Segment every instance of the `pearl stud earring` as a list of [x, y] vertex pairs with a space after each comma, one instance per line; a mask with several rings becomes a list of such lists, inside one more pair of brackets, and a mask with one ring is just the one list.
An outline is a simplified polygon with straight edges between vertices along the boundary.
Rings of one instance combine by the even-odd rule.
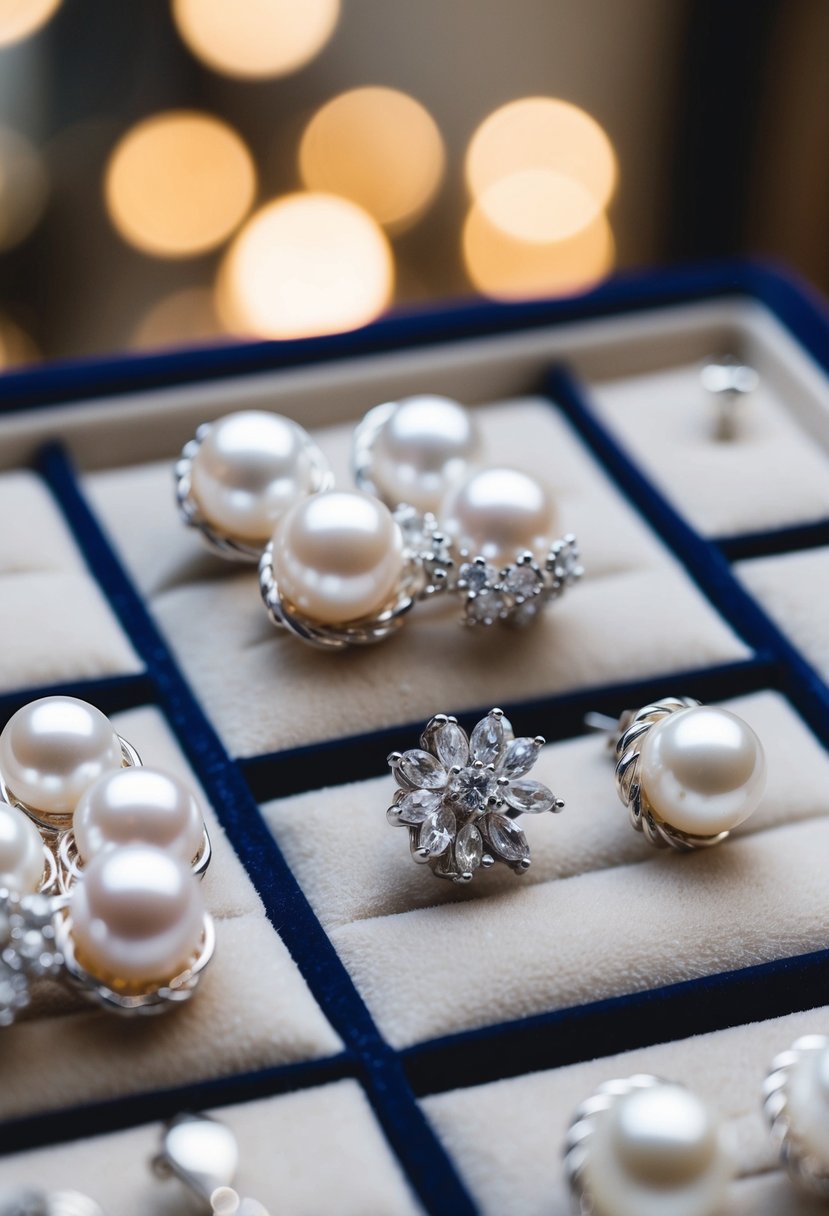
[[437, 515], [449, 490], [468, 473], [472, 465], [480, 459], [484, 447], [472, 414], [456, 401], [439, 395], [424, 394], [378, 405], [369, 411], [354, 431], [352, 447], [352, 465], [355, 482], [360, 489], [379, 498], [392, 509], [404, 503], [424, 514]]
[[790, 1049], [775, 1057], [763, 1087], [764, 1110], [783, 1163], [793, 1181], [804, 1189], [825, 1199], [829, 1198], [829, 1038], [822, 1035], [810, 1035], [799, 1038]]
[[70, 696], [38, 699], [16, 712], [0, 734], [0, 924], [0, 1025], [8, 1025], [29, 1001], [31, 982], [48, 976], [66, 981], [106, 1007], [134, 1013], [179, 1002], [190, 997], [214, 949], [213, 922], [206, 912], [198, 880], [206, 870], [212, 852], [197, 797], [178, 777], [141, 766], [137, 753], [97, 708]]
[[706, 706], [689, 697], [666, 697], [637, 711], [629, 711], [620, 718], [616, 747], [616, 784], [620, 799], [629, 810], [632, 824], [653, 846], [689, 850], [718, 844], [755, 811], [765, 790], [766, 766], [763, 746], [753, 729], [738, 716], [722, 708]]
[[469, 737], [454, 718], [440, 714], [429, 720], [420, 738], [420, 748], [390, 755], [387, 759], [399, 788], [386, 814], [390, 825], [408, 828], [412, 858], [418, 863], [428, 864], [435, 876], [461, 883], [470, 882], [478, 869], [502, 862], [519, 874], [527, 872], [531, 862], [529, 844], [515, 820], [523, 813], [559, 812], [565, 805], [543, 783], [527, 778], [545, 741], [542, 736], [515, 739], [511, 724], [497, 707], [478, 723]]
[[331, 487], [333, 478], [324, 455], [303, 428], [288, 418], [261, 411], [247, 411], [225, 416], [198, 428], [195, 438], [185, 445], [175, 469], [177, 503], [184, 523], [197, 529], [208, 546], [222, 557], [257, 561], [277, 522], [297, 501]]
[[605, 1083], [577, 1109], [571, 1123], [564, 1148], [564, 1170], [579, 1213], [589, 1216], [665, 1216], [668, 1212], [691, 1216], [714, 1216], [722, 1211], [729, 1184], [735, 1172], [732, 1152], [721, 1125], [705, 1103], [685, 1087], [645, 1074]]

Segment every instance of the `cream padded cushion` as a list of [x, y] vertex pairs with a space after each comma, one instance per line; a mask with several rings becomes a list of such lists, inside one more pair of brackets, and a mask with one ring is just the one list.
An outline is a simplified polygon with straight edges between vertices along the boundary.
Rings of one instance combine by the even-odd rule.
[[[420, 1211], [359, 1086], [354, 1081], [344, 1081], [313, 1089], [217, 1110], [211, 1113], [233, 1129], [239, 1148], [238, 1192], [265, 1205], [272, 1216], [415, 1216]], [[153, 1124], [118, 1133], [3, 1158], [0, 1168], [0, 1203], [5, 1189], [36, 1184], [46, 1189], [75, 1189], [99, 1201], [107, 1216], [199, 1216], [205, 1211], [176, 1179], [160, 1181], [150, 1173], [149, 1162], [159, 1148], [160, 1125]]]
[[803, 653], [825, 679], [829, 679], [829, 615], [826, 610], [826, 588], [829, 583], [829, 548], [822, 547], [803, 551], [745, 561], [737, 564], [735, 570], [752, 595], [757, 598], [778, 626]]
[[800, 427], [774, 386], [764, 378], [754, 393], [738, 405], [737, 436], [732, 442], [713, 439], [714, 406], [700, 382], [700, 363], [594, 384], [588, 394], [618, 441], [677, 508], [706, 535], [729, 536], [824, 519], [829, 515], [829, 459]]
[[[759, 1093], [769, 1063], [801, 1034], [829, 1032], [829, 1009], [823, 1008], [579, 1064], [425, 1098], [423, 1106], [485, 1216], [569, 1216], [570, 1210], [561, 1165], [561, 1148], [572, 1113], [602, 1082], [646, 1072], [688, 1085], [713, 1105], [732, 1132], [739, 1172], [723, 1216], [813, 1216], [826, 1209], [800, 1197], [777, 1165], [776, 1155], [761, 1113]], [[520, 1129], [520, 1134], [508, 1134], [506, 1129]]]

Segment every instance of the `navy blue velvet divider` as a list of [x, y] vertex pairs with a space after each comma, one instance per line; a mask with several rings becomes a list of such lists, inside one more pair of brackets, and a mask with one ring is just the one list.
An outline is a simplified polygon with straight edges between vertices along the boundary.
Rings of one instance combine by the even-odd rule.
[[446, 1072], [450, 1071], [454, 1087], [465, 1087], [624, 1052], [657, 1043], [670, 1042], [755, 1021], [770, 1019], [829, 1003], [829, 954], [827, 950], [579, 1006], [419, 1044], [403, 1052], [404, 1062], [418, 1097], [447, 1090]]
[[[385, 758], [390, 752], [414, 746], [424, 722], [404, 724], [387, 729], [239, 760], [257, 803], [328, 785], [339, 785], [376, 776], [386, 772]], [[502, 704], [519, 734], [543, 734], [551, 742], [585, 733], [584, 715], [592, 710], [618, 715], [625, 709], [642, 705], [666, 693], [665, 674], [623, 684], [604, 686], [518, 703]], [[671, 686], [703, 701], [711, 702], [766, 688], [777, 687], [779, 671], [769, 656], [759, 655], [746, 661], [671, 674]], [[493, 707], [489, 705], [459, 713], [451, 706], [441, 706], [436, 712], [454, 712], [463, 726], [468, 730]]]
[[767, 556], [773, 556], [791, 552], [829, 546], [829, 520], [821, 520], [811, 523], [803, 524], [781, 529], [736, 535], [728, 537], [717, 537], [714, 542], [726, 558], [732, 563], [744, 559]]
[[[387, 1045], [264, 822], [242, 774], [230, 758], [194, 696], [163, 639], [84, 498], [70, 460], [60, 445], [50, 445], [40, 454], [39, 469], [57, 499], [82, 554], [155, 684], [156, 696], [221, 823], [263, 901], [270, 920], [290, 952], [319, 1005], [344, 1042], [353, 1064], [353, 1075], [361, 1081], [380, 1124], [416, 1194], [429, 1212], [449, 1216], [472, 1216], [476, 1208], [415, 1099], [398, 1055]], [[73, 1134], [90, 1135], [107, 1130], [108, 1109], [87, 1107], [72, 1113]], [[232, 1080], [209, 1087], [208, 1101], [214, 1101], [223, 1084], [232, 1085]], [[201, 1086], [187, 1090], [203, 1106]], [[130, 1122], [136, 1108], [130, 1100]]]
[[0, 729], [17, 710], [31, 701], [43, 697], [58, 695], [73, 696], [94, 704], [105, 714], [110, 715], [138, 707], [154, 701], [156, 694], [155, 685], [147, 672], [142, 672], [131, 675], [77, 681], [10, 691], [0, 694]]
[[552, 370], [547, 383], [547, 391], [552, 401], [563, 410], [615, 482], [682, 562], [689, 574], [719, 612], [755, 651], [774, 657], [780, 668], [781, 686], [824, 745], [829, 745], [829, 689], [819, 675], [736, 579], [725, 557], [715, 544], [702, 538], [643, 474], [628, 454], [618, 447], [591, 407], [585, 390], [564, 367]]

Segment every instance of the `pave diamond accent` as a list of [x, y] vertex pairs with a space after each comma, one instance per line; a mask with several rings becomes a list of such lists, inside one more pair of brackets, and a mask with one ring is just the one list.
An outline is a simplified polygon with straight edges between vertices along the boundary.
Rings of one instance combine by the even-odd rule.
[[19, 1011], [29, 1004], [29, 980], [57, 974], [62, 965], [62, 956], [56, 944], [55, 927], [56, 905], [54, 899], [41, 895], [22, 896], [4, 889], [0, 893], [0, 1025], [11, 1025]]

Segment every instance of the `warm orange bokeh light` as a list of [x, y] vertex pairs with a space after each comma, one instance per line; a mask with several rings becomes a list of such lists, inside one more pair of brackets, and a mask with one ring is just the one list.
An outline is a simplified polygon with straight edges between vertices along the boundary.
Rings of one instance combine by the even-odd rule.
[[20, 41], [37, 32], [54, 14], [62, 0], [0, 0], [0, 47]]
[[593, 286], [610, 271], [614, 258], [614, 245], [611, 229], [603, 213], [568, 239], [543, 244], [516, 239], [491, 222], [484, 208], [479, 204], [473, 204], [463, 230], [463, 248], [464, 260], [470, 279], [480, 292], [492, 298], [508, 300], [575, 293]]
[[217, 285], [217, 300], [220, 316], [230, 331], [276, 338], [296, 338], [353, 329], [372, 320], [387, 306], [393, 289], [394, 265], [391, 250], [383, 231], [369, 215], [349, 200], [322, 193], [298, 193], [275, 200], [256, 213], [235, 240], [224, 259]]
[[12, 320], [7, 317], [0, 315], [0, 371], [31, 363], [37, 361], [40, 357], [38, 349], [30, 335]]
[[300, 170], [304, 184], [310, 189], [340, 194], [361, 205], [383, 225], [399, 232], [416, 221], [434, 197], [443, 176], [445, 157], [442, 137], [432, 117], [420, 103], [401, 91], [383, 87], [361, 87], [338, 95], [318, 110], [304, 131], [299, 152]]
[[573, 104], [553, 98], [535, 97], [513, 101], [493, 112], [479, 127], [470, 142], [465, 165], [467, 183], [473, 198], [484, 208], [491, 223], [513, 237], [545, 242], [566, 237], [591, 224], [606, 206], [614, 190], [617, 176], [616, 156], [605, 132], [591, 116]]
[[43, 160], [36, 148], [25, 138], [13, 130], [0, 127], [0, 251], [12, 248], [26, 237], [41, 217], [47, 198], [49, 183]]
[[180, 35], [191, 51], [209, 67], [220, 73], [240, 78], [264, 78], [286, 74], [301, 68], [318, 53], [333, 33], [340, 11], [340, 0], [172, 0], [172, 13]]
[[122, 137], [110, 158], [105, 175], [105, 198], [110, 217], [122, 237], [144, 253], [169, 258], [195, 256], [216, 247], [231, 234], [248, 212], [256, 194], [256, 172], [252, 158], [242, 139], [225, 123], [209, 115], [184, 110], [160, 113], [137, 124]]
[[170, 345], [179, 345], [207, 341], [219, 337], [223, 332], [215, 307], [213, 292], [206, 287], [191, 287], [182, 289], [164, 297], [149, 309], [136, 327], [132, 337], [132, 346], [141, 349], [152, 349]]

